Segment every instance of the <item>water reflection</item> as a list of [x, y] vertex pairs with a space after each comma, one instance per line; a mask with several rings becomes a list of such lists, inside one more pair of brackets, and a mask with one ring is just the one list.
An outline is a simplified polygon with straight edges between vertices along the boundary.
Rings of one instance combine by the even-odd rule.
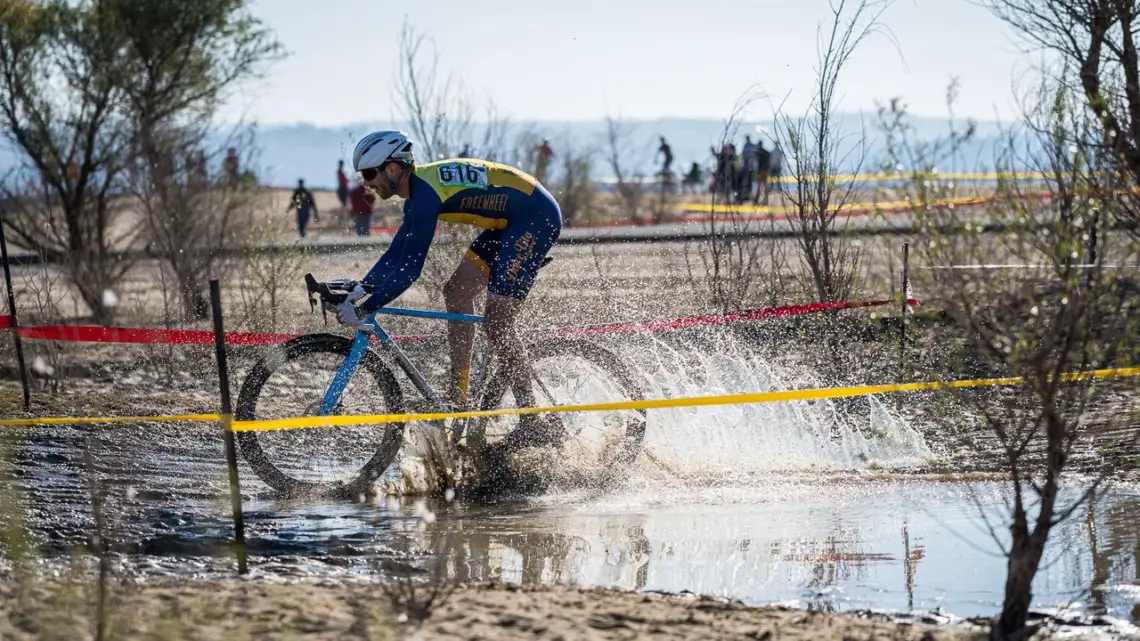
[[[842, 611], [857, 608], [928, 611], [939, 607], [961, 616], [995, 613], [1001, 598], [1004, 564], [989, 533], [979, 522], [975, 498], [982, 502], [992, 520], [1000, 514], [1000, 486], [889, 482], [759, 497], [753, 502], [643, 505], [639, 496], [593, 502], [554, 502], [539, 508], [496, 509], [438, 506], [434, 521], [409, 528], [408, 550], [444, 550], [448, 574], [463, 580], [499, 580], [526, 585], [570, 584], [644, 590], [714, 594], [754, 603], [795, 602], [824, 610]], [[1061, 527], [1035, 587], [1035, 608], [1086, 602], [1090, 612], [1140, 620], [1140, 535], [1140, 497], [1116, 493], [1091, 506], [1087, 522], [1076, 519]]]
[[1088, 534], [1090, 554], [1092, 558], [1092, 573], [1089, 609], [1093, 614], [1107, 614], [1110, 610], [1109, 600], [1112, 593], [1122, 587], [1113, 583], [1113, 577], [1131, 577], [1135, 602], [1130, 611], [1132, 621], [1140, 623], [1140, 500], [1124, 500], [1098, 509], [1097, 501], [1090, 502], [1086, 514], [1086, 527]]

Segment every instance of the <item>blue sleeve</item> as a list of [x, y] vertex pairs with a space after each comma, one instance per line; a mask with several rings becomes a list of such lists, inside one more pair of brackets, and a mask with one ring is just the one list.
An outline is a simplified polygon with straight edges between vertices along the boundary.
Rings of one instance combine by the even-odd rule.
[[388, 249], [363, 279], [362, 283], [375, 287], [374, 293], [366, 299], [361, 307], [370, 314], [395, 299], [410, 287], [420, 276], [428, 251], [434, 237], [440, 206], [439, 198], [429, 186], [423, 185], [420, 193], [405, 206], [404, 219]]

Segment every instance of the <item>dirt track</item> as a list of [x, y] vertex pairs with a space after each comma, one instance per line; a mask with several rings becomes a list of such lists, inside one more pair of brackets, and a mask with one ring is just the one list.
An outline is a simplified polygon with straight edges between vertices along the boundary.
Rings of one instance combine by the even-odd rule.
[[[117, 595], [110, 611], [110, 638], [125, 639], [477, 639], [562, 639], [607, 640], [614, 639], [833, 640], [961, 641], [986, 637], [977, 627], [915, 624], [772, 607], [753, 608], [705, 598], [563, 588], [523, 589], [508, 585], [481, 585], [461, 588], [421, 625], [404, 621], [377, 585], [270, 584], [262, 582], [231, 582], [136, 586]], [[46, 638], [93, 639], [92, 607], [82, 605], [83, 592], [37, 589], [31, 609], [20, 612], [10, 586], [0, 583], [0, 638], [16, 641]]]

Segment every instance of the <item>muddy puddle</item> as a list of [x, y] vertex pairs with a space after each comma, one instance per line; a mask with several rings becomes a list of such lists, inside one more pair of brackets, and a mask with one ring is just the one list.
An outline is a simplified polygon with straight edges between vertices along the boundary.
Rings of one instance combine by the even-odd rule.
[[[717, 595], [755, 604], [785, 603], [841, 612], [862, 609], [944, 613], [959, 617], [995, 614], [1001, 601], [1004, 564], [995, 539], [1006, 540], [1004, 486], [992, 481], [928, 480], [906, 472], [940, 457], [936, 441], [876, 398], [851, 403], [811, 402], [655, 411], [649, 415], [643, 451], [624, 482], [603, 491], [562, 490], [490, 504], [386, 498], [357, 502], [279, 500], [241, 464], [244, 512], [252, 575], [268, 579], [376, 580], [406, 566], [423, 576], [435, 571], [460, 580], [497, 580], [528, 585], [561, 584]], [[163, 578], [213, 578], [233, 575], [232, 526], [219, 427], [213, 424], [143, 424], [96, 431], [93, 454], [100, 481], [107, 489], [109, 537], [126, 573]], [[1140, 484], [1115, 484], [1056, 531], [1035, 587], [1034, 606], [1140, 622]], [[22, 431], [9, 445], [24, 508], [3, 518], [25, 517], [49, 564], [66, 562], [67, 553], [88, 541], [92, 519], [82, 429], [53, 428]], [[691, 350], [658, 343], [629, 353], [650, 399], [818, 386], [821, 382], [736, 348]], [[610, 400], [588, 396], [557, 399], [563, 403]], [[1080, 484], [1065, 489], [1066, 502], [1080, 495]], [[157, 394], [145, 402], [164, 404]]]
[[[497, 580], [528, 585], [561, 584], [718, 595], [752, 603], [787, 603], [839, 612], [860, 609], [946, 613], [962, 617], [993, 614], [1000, 603], [1004, 564], [985, 521], [989, 520], [1003, 541], [1004, 486], [996, 482], [936, 481], [886, 475], [809, 472], [752, 473], [732, 484], [719, 477], [675, 479], [647, 467], [621, 487], [604, 492], [561, 492], [492, 504], [383, 498], [365, 502], [281, 501], [245, 474], [245, 519], [253, 575], [273, 580], [299, 579], [373, 580], [404, 564], [464, 580]], [[100, 478], [107, 484], [112, 541], [122, 555], [124, 572], [151, 577], [206, 578], [232, 575], [235, 566], [228, 547], [233, 533], [216, 426], [175, 429], [168, 426], [124, 438], [98, 440]], [[1116, 484], [1057, 530], [1035, 588], [1035, 607], [1108, 615], [1140, 624], [1140, 485]], [[50, 564], [63, 561], [70, 550], [85, 543], [91, 520], [80, 433], [74, 429], [27, 433], [15, 454], [28, 521]], [[145, 454], [121, 443], [147, 444]], [[1064, 498], [1076, 497], [1081, 487], [1071, 487]]]

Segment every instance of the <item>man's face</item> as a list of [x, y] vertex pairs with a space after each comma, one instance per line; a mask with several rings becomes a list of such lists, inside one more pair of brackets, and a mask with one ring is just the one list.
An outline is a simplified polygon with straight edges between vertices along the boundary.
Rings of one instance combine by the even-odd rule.
[[370, 179], [364, 179], [363, 184], [368, 187], [372, 188], [378, 194], [380, 198], [386, 200], [390, 198], [394, 195], [394, 191], [390, 187], [390, 181], [393, 183], [398, 180], [400, 170], [398, 166], [394, 164], [388, 164], [383, 170], [379, 172]]

